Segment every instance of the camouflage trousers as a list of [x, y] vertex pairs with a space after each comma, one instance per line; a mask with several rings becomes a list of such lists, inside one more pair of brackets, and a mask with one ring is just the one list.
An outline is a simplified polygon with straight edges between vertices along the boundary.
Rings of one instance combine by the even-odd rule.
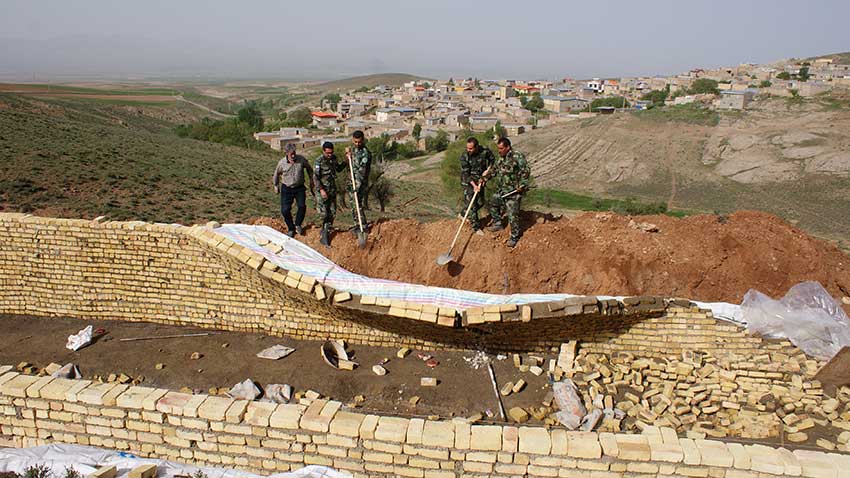
[[[364, 228], [367, 228], [367, 220], [365, 212], [364, 203], [368, 189], [368, 184], [364, 181], [357, 190], [357, 203], [359, 204], [360, 212]], [[358, 217], [357, 210], [355, 206], [354, 194], [353, 190], [349, 185], [348, 192], [348, 198], [350, 205], [352, 214], [353, 222], [355, 226], [355, 230], [358, 226]]]
[[316, 208], [319, 213], [321, 222], [323, 226], [332, 226], [335, 218], [336, 210], [336, 193], [327, 192], [327, 198], [323, 199], [320, 194], [316, 193]]
[[[485, 191], [482, 187], [473, 204], [469, 214], [469, 223], [474, 230], [480, 229], [479, 210], [485, 207]], [[472, 187], [467, 185], [464, 189], [464, 196], [463, 209], [460, 213], [465, 213], [474, 195], [474, 191]]]
[[520, 222], [519, 218], [522, 194], [516, 194], [503, 198], [502, 195], [510, 191], [497, 191], [491, 196], [491, 200], [489, 206], [489, 211], [494, 225], [499, 225], [504, 226], [503, 214], [507, 218], [507, 222], [510, 226], [510, 237], [514, 239], [518, 240], [521, 235]]

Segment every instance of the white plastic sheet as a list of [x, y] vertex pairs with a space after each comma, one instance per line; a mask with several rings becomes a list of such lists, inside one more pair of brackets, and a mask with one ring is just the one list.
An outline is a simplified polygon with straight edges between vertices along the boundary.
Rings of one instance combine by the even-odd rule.
[[753, 289], [747, 292], [741, 306], [741, 316], [746, 323], [749, 332], [771, 338], [786, 338], [807, 354], [820, 360], [830, 360], [843, 346], [850, 346], [850, 320], [837, 301], [817, 282], [810, 281], [798, 284], [791, 288], [782, 299], [775, 300]]
[[[52, 469], [54, 476], [63, 476], [66, 467], [71, 467], [84, 476], [96, 471], [98, 466], [115, 466], [118, 471], [118, 478], [125, 478], [131, 469], [144, 464], [155, 464], [158, 468], [158, 478], [172, 478], [177, 475], [188, 476], [200, 470], [210, 478], [257, 478], [264, 476], [234, 469], [205, 467], [200, 467], [163, 460], [139, 458], [131, 454], [85, 446], [61, 444], [52, 444], [44, 446], [28, 448], [0, 448], [0, 472], [9, 471], [21, 473], [29, 466], [45, 465]], [[321, 466], [308, 466], [293, 472], [273, 474], [268, 478], [338, 478], [348, 477], [352, 475]]]
[[93, 326], [89, 325], [75, 334], [69, 336], [66, 344], [66, 348], [73, 351], [76, 351], [90, 344], [93, 336]]

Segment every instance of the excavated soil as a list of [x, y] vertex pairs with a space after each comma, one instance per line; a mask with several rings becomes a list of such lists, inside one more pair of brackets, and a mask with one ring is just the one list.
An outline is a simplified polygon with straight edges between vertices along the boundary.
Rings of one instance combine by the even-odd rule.
[[[555, 218], [534, 213], [523, 213], [525, 234], [513, 251], [506, 246], [508, 231], [475, 235], [466, 226], [455, 249], [456, 264], [440, 268], [434, 260], [449, 248], [458, 221], [423, 223], [408, 219], [379, 222], [373, 226], [366, 249], [360, 250], [351, 232], [337, 232], [332, 238], [332, 246], [329, 250], [318, 243], [318, 227], [307, 228], [306, 235], [297, 237], [346, 269], [369, 276], [423, 284], [494, 293], [568, 293], [594, 295], [657, 295], [697, 300], [739, 303], [750, 287], [779, 298], [792, 286], [802, 281], [813, 280], [820, 282], [838, 299], [850, 295], [850, 258], [833, 245], [810, 236], [775, 216], [761, 212], [741, 211], [728, 216], [696, 215], [681, 219], [665, 216], [628, 217], [612, 213], [586, 213], [570, 218]], [[258, 218], [252, 222], [286, 230], [280, 219]], [[648, 232], [640, 227], [649, 224], [656, 226], [657, 232]]]

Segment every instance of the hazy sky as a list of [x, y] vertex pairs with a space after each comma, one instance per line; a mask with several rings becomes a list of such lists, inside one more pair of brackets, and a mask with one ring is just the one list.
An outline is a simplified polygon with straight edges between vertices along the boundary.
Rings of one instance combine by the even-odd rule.
[[430, 77], [543, 78], [669, 74], [700, 67], [735, 65], [742, 62], [763, 62], [850, 50], [850, 1], [842, 0], [583, 1], [465, 1], [461, 0], [385, 1], [317, 0], [285, 1], [181, 0], [167, 1], [77, 0], [3, 0], [0, 18], [0, 78], [45, 78], [55, 75], [268, 77], [272, 78], [330, 78], [380, 72], [406, 72]]

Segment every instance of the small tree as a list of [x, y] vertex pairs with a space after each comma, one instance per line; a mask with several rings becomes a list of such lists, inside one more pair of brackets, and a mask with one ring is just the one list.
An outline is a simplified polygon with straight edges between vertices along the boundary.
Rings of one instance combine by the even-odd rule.
[[652, 106], [660, 106], [664, 104], [670, 93], [670, 88], [667, 84], [664, 89], [660, 90], [654, 90], [642, 96], [642, 99], [650, 102]]
[[237, 116], [239, 122], [246, 124], [256, 131], [262, 130], [264, 122], [260, 109], [255, 101], [250, 101], [245, 104], [245, 106], [238, 111]]
[[323, 104], [326, 100], [328, 102], [330, 109], [335, 110], [338, 104], [341, 100], [341, 96], [336, 93], [329, 93], [322, 98]]
[[287, 119], [283, 122], [284, 126], [291, 127], [304, 127], [309, 126], [312, 122], [312, 115], [310, 109], [306, 107], [301, 107], [288, 114]]
[[718, 82], [714, 80], [705, 78], [701, 78], [694, 81], [691, 85], [689, 92], [691, 94], [719, 94]]
[[807, 66], [803, 66], [800, 70], [797, 76], [799, 80], [804, 82], [809, 80], [811, 76], [809, 73], [809, 67]]
[[372, 195], [378, 203], [381, 212], [385, 212], [385, 208], [386, 206], [394, 195], [394, 191], [391, 182], [382, 176], [376, 180], [374, 184], [370, 187]]
[[776, 75], [776, 78], [782, 80], [790, 80], [791, 78], [790, 72], [784, 71]]
[[500, 121], [497, 121], [493, 128], [492, 129], [492, 133], [494, 137], [504, 137], [507, 135], [507, 131], [501, 123]]
[[772, 84], [771, 82], [767, 80], [764, 80], [760, 82], [758, 86], [760, 88], [767, 88], [771, 86], [772, 86]]
[[530, 99], [525, 96], [521, 97], [521, 103], [524, 108], [534, 113], [544, 108], [544, 103], [539, 92], [534, 92]]
[[439, 152], [443, 151], [448, 147], [449, 143], [448, 135], [444, 130], [439, 130], [436, 136], [426, 138], [426, 150], [429, 152]]
[[420, 124], [416, 123], [413, 127], [412, 131], [412, 135], [417, 141], [420, 139], [421, 135], [422, 128]]

